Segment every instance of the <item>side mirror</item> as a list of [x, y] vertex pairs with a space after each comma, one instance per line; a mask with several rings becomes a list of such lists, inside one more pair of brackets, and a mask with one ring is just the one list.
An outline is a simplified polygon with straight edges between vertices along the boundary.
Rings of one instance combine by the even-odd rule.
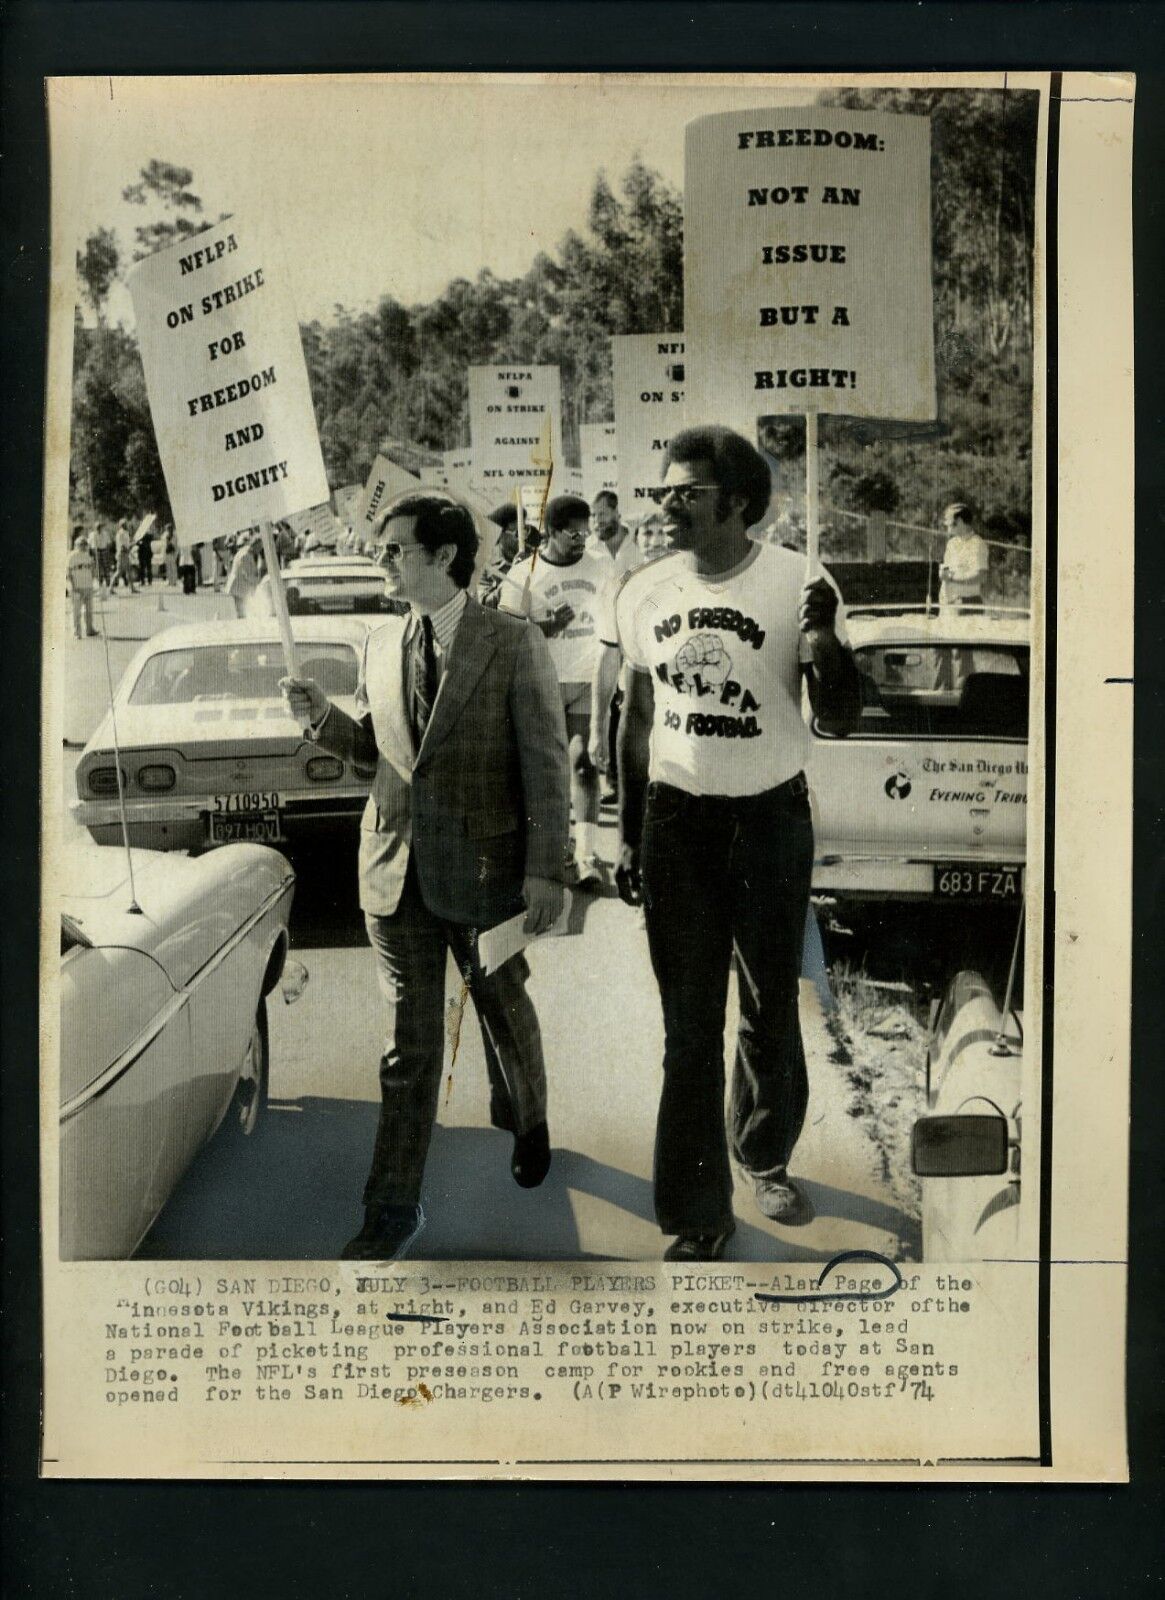
[[1009, 1127], [1006, 1118], [989, 1114], [922, 1117], [916, 1122], [912, 1131], [911, 1162], [914, 1173], [921, 1177], [948, 1177], [1002, 1175], [1008, 1169]]

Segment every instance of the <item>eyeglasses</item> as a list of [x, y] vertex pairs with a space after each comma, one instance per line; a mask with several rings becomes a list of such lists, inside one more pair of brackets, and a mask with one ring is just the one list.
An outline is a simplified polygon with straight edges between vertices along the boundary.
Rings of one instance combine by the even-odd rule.
[[423, 550], [427, 548], [419, 543], [402, 544], [396, 541], [387, 541], [378, 547], [377, 560], [387, 559], [396, 562], [405, 554]]
[[664, 485], [660, 503], [670, 498], [674, 498], [686, 505], [694, 503], [700, 493], [707, 491], [715, 491], [719, 486], [715, 484], [699, 483], [679, 483], [679, 484]]

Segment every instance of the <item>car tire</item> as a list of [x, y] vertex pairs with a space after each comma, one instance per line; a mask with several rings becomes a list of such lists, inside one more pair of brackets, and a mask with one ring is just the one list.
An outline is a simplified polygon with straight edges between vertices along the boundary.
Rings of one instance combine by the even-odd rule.
[[231, 1111], [229, 1115], [235, 1135], [241, 1139], [252, 1139], [263, 1124], [267, 1101], [269, 1077], [269, 1048], [266, 1001], [260, 998], [251, 1032], [240, 1068], [240, 1077]]

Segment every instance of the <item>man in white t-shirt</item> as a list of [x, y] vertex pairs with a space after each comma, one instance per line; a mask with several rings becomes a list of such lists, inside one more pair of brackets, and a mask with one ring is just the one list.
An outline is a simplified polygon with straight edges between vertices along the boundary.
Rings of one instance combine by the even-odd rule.
[[597, 616], [600, 600], [611, 574], [610, 557], [585, 549], [590, 514], [586, 500], [567, 494], [551, 500], [546, 509], [546, 534], [535, 553], [515, 562], [502, 581], [498, 610], [529, 619], [546, 637], [559, 682], [570, 745], [572, 810], [575, 821], [575, 852], [578, 887], [598, 887], [603, 880], [595, 846], [599, 805], [598, 773], [588, 751], [592, 679], [597, 646]]
[[652, 963], [660, 989], [665, 1029], [664, 1077], [656, 1135], [654, 1175], [656, 1216], [663, 1233], [676, 1235], [665, 1260], [717, 1260], [734, 1230], [731, 1176], [723, 1110], [725, 1009], [730, 967], [736, 959], [741, 1016], [732, 1089], [732, 1153], [753, 1180], [763, 1214], [788, 1226], [809, 1222], [814, 1211], [807, 1195], [788, 1175], [788, 1162], [804, 1121], [808, 1083], [798, 1017], [798, 986], [813, 859], [813, 840], [804, 764], [808, 739], [801, 712], [802, 660], [818, 712], [832, 718], [854, 713], [860, 696], [857, 670], [835, 627], [839, 595], [824, 577], [804, 585], [804, 558], [778, 546], [751, 542], [746, 531], [762, 519], [770, 499], [770, 468], [748, 441], [724, 428], [700, 426], [673, 435], [666, 454], [662, 508], [674, 551], [626, 578], [615, 602], [619, 640], [629, 671], [619, 742], [620, 854], [616, 880], [623, 899], [644, 905]]
[[262, 576], [258, 560], [262, 547], [260, 538], [244, 538], [239, 545], [234, 556], [225, 586], [225, 592], [233, 598], [238, 618], [246, 617], [253, 596], [259, 587]]
[[83, 532], [79, 531], [74, 536], [72, 548], [67, 556], [66, 571], [67, 587], [72, 607], [74, 634], [76, 638], [99, 636], [93, 625], [93, 598], [97, 575], [97, 563]]
[[990, 561], [989, 544], [975, 531], [968, 506], [960, 501], [946, 506], [943, 515], [943, 524], [947, 537], [940, 568], [940, 605], [958, 608], [982, 605]]
[[587, 542], [587, 548], [597, 554], [607, 554], [619, 579], [641, 562], [635, 540], [620, 517], [617, 494], [610, 490], [600, 490], [591, 502], [590, 521], [590, 537]]

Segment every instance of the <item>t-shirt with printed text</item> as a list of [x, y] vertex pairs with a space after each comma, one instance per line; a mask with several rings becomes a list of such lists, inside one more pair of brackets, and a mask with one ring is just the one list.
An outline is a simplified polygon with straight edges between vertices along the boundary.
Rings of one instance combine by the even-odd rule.
[[560, 683], [589, 682], [594, 668], [598, 601], [611, 575], [612, 565], [609, 555], [585, 553], [575, 563], [555, 563], [542, 553], [516, 562], [503, 580], [498, 609], [537, 621], [545, 620], [563, 604], [569, 604], [575, 614], [564, 630], [546, 639]]
[[[740, 565], [712, 577], [698, 573], [691, 553], [673, 552], [627, 576], [615, 600], [619, 641], [630, 665], [651, 675], [655, 699], [648, 778], [697, 794], [735, 796], [765, 792], [792, 777], [805, 765], [808, 737], [801, 706], [801, 662], [808, 659], [808, 647], [799, 630], [798, 608], [805, 575], [805, 557], [778, 546], [755, 544]], [[844, 644], [845, 634], [840, 612], [834, 627]]]

